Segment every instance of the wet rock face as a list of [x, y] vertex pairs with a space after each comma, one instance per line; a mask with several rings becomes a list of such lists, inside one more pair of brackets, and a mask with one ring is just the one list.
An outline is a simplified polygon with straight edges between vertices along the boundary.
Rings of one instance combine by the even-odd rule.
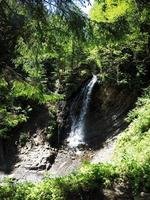
[[[71, 124], [69, 116], [69, 109], [73, 99], [70, 100], [70, 105], [62, 101], [59, 107], [57, 115], [58, 133], [56, 140], [56, 145], [53, 146], [48, 143], [43, 136], [48, 125], [49, 117], [48, 111], [45, 107], [37, 111], [30, 122], [25, 125], [27, 126], [18, 130], [20, 130], [30, 134], [30, 138], [24, 147], [18, 146], [18, 136], [14, 135], [10, 141], [0, 141], [0, 179], [11, 174], [11, 176], [22, 181], [30, 181], [35, 182], [41, 180], [45, 173], [45, 172], [49, 172], [59, 176], [66, 175], [75, 170], [81, 165], [84, 160], [90, 160], [92, 159], [97, 162], [102, 162], [100, 157], [104, 157], [114, 150], [114, 146], [106, 147], [106, 151], [98, 152], [104, 142], [108, 139], [113, 137], [121, 132], [126, 126], [124, 119], [127, 113], [135, 101], [136, 97], [133, 92], [110, 86], [105, 87], [100, 85], [97, 83], [93, 90], [86, 116], [85, 125], [85, 140], [90, 147], [88, 152], [85, 146], [81, 150], [81, 154], [72, 155], [73, 150], [68, 150], [66, 145], [63, 143], [65, 138], [67, 138]], [[79, 100], [79, 106], [77, 106], [77, 114], [81, 107]], [[65, 150], [61, 152], [61, 144]], [[72, 98], [75, 98], [77, 94]]]
[[136, 97], [136, 95], [131, 91], [125, 90], [115, 87], [115, 88], [110, 86], [104, 87], [97, 84], [94, 88], [86, 118], [85, 133], [85, 140], [91, 147], [95, 148], [99, 148], [104, 141], [111, 136], [114, 136], [120, 133], [127, 125], [124, 120], [129, 110], [133, 105], [135, 101]]
[[22, 149], [19, 155], [20, 162], [16, 163], [15, 168], [14, 168], [12, 177], [18, 180], [29, 181], [35, 182], [41, 180], [41, 179], [44, 175], [46, 171], [48, 171], [51, 167], [53, 163], [54, 157], [55, 159], [56, 154], [55, 150], [51, 148], [50, 147], [49, 145], [45, 143], [45, 144], [34, 145], [33, 147], [27, 148]]
[[50, 120], [49, 115], [48, 108], [42, 107], [37, 110], [29, 121], [21, 127], [19, 128], [18, 132], [14, 130], [13, 136], [6, 140], [0, 140], [0, 180], [6, 177], [10, 177], [16, 179], [20, 181], [29, 181], [36, 182], [41, 180], [44, 175], [51, 167], [55, 159], [57, 153], [56, 149], [52, 148], [45, 138], [45, 132], [48, 125], [48, 121]]
[[0, 175], [0, 179], [7, 176], [8, 177], [13, 178], [20, 181], [30, 181], [35, 182], [40, 181], [43, 177], [46, 171], [48, 171], [51, 167], [54, 161], [57, 154], [55, 149], [51, 148], [49, 144], [46, 142], [41, 142], [38, 138], [38, 144], [37, 142], [37, 138], [34, 138], [34, 140], [27, 142], [25, 146], [20, 148], [18, 146], [18, 151], [17, 160], [13, 166], [13, 168], [11, 171], [7, 171], [7, 165], [5, 166], [6, 168], [0, 170], [1, 171]]
[[[136, 92], [132, 91], [129, 91], [129, 89], [123, 89], [116, 86], [105, 86], [101, 85], [97, 82], [94, 87], [91, 95], [89, 104], [87, 112], [85, 117], [84, 136], [85, 141], [89, 146], [91, 148], [95, 149], [99, 149], [102, 145], [108, 138], [117, 136], [121, 132], [128, 126], [124, 119], [126, 118], [128, 112], [133, 106], [136, 99]], [[64, 139], [68, 137], [71, 130], [71, 126], [72, 122], [71, 113], [72, 104], [76, 101], [76, 106], [73, 111], [76, 118], [78, 118], [81, 110], [82, 102], [82, 97], [80, 93], [82, 89], [88, 82], [86, 82], [70, 100], [66, 104], [63, 109], [61, 113], [62, 123], [59, 127], [60, 136]]]
[[150, 193], [146, 192], [141, 192], [140, 195], [135, 197], [135, 200], [150, 200]]
[[0, 141], [0, 171], [3, 170], [5, 170], [6, 166], [5, 165], [5, 161], [3, 147], [3, 143], [4, 142]]

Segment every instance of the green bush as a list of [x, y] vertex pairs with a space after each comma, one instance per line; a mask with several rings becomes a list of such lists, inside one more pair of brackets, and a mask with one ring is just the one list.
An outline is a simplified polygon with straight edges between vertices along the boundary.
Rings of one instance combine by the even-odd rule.
[[145, 92], [145, 95], [140, 98], [138, 100], [136, 108], [131, 111], [128, 116], [127, 121], [131, 123], [129, 124], [128, 128], [124, 131], [126, 132], [122, 133], [117, 143], [114, 159], [120, 171], [120, 173], [124, 173], [128, 175], [133, 184], [133, 185], [135, 192], [139, 191], [143, 188], [148, 189], [150, 189], [150, 148], [149, 144], [150, 140], [150, 87], [148, 87]]

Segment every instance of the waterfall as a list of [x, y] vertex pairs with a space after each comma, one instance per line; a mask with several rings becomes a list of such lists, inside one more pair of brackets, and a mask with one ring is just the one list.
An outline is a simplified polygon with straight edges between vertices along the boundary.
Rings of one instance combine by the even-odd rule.
[[[97, 81], [97, 76], [95, 75], [94, 74], [91, 80], [81, 91], [78, 97], [76, 98], [72, 104], [70, 111], [70, 113], [72, 121], [71, 131], [67, 140], [68, 144], [71, 148], [76, 147], [81, 144], [83, 144], [85, 143], [84, 140], [85, 121], [85, 117], [87, 113], [89, 104], [91, 98], [91, 94], [94, 86]], [[75, 112], [78, 106], [82, 106], [81, 107], [79, 114], [80, 115], [76, 115]], [[82, 105], [79, 105], [80, 104]]]

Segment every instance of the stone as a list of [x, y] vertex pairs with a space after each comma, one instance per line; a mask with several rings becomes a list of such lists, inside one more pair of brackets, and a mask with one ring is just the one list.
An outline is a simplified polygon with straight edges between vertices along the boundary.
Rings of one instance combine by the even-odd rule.
[[17, 163], [16, 165], [15, 163], [15, 168], [16, 168], [20, 167], [21, 163]]
[[150, 199], [150, 193], [142, 192], [140, 194], [141, 197], [149, 197]]
[[51, 167], [51, 164], [49, 163], [46, 164], [46, 168], [47, 172]]
[[27, 141], [26, 146], [29, 151], [32, 147], [32, 143], [31, 142], [28, 142]]

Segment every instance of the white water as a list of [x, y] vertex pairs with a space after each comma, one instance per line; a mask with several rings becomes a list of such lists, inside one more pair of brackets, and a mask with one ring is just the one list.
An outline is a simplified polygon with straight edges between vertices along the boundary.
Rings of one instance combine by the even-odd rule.
[[[97, 81], [97, 76], [95, 75], [94, 74], [90, 82], [83, 88], [79, 97], [79, 99], [75, 99], [75, 100], [72, 105], [71, 111], [71, 115], [72, 121], [71, 131], [67, 140], [68, 142], [68, 144], [71, 148], [76, 147], [81, 144], [85, 144], [84, 139], [85, 120], [86, 112], [87, 114], [88, 107], [91, 97], [92, 90], [94, 86]], [[76, 104], [81, 102], [77, 102], [82, 96], [82, 103], [80, 113], [78, 117], [75, 117], [73, 114], [74, 110], [78, 104]]]

